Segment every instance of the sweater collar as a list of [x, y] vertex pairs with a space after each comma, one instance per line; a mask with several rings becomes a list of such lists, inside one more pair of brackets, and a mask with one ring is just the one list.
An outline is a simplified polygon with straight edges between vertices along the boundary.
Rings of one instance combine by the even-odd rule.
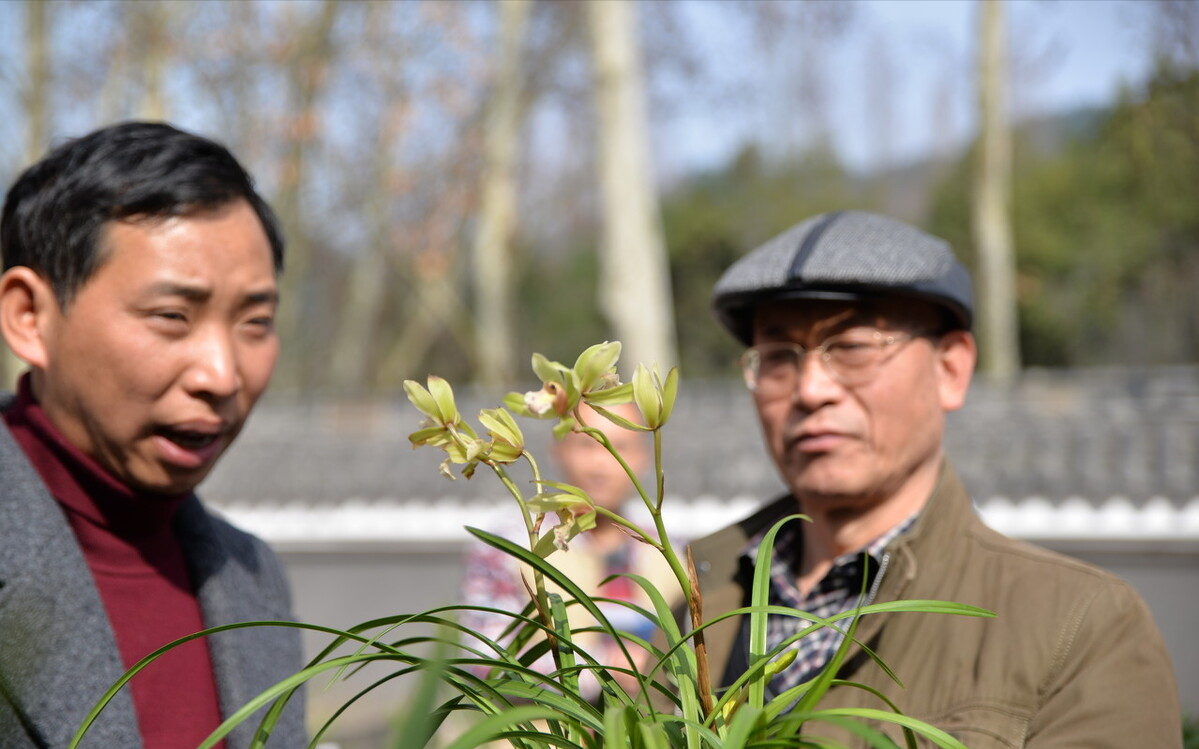
[[35, 468], [52, 496], [68, 511], [81, 517], [90, 524], [105, 528], [116, 535], [131, 538], [158, 533], [170, 525], [179, 507], [189, 494], [165, 495], [135, 490], [112, 476], [95, 461], [72, 444], [57, 430], [33, 396], [29, 375], [25, 374], [19, 381], [17, 396], [3, 415], [12, 434]]

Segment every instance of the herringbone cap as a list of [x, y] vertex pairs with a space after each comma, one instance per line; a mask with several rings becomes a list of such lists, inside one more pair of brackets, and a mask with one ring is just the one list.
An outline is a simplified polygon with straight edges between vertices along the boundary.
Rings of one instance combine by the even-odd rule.
[[947, 242], [893, 218], [862, 211], [846, 211], [817, 215], [787, 230], [732, 264], [714, 286], [713, 305], [719, 321], [737, 338], [748, 346], [752, 343], [753, 309], [766, 302], [806, 298], [851, 299], [892, 295], [924, 299], [948, 309], [954, 322], [968, 331], [972, 326], [973, 294], [969, 272], [960, 264]]

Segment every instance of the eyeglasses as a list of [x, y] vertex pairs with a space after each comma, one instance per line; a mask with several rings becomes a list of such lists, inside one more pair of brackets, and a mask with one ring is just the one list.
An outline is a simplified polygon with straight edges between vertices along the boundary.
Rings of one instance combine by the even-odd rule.
[[917, 336], [904, 333], [888, 334], [878, 330], [854, 330], [828, 338], [812, 350], [792, 342], [769, 342], [750, 347], [739, 360], [747, 387], [760, 398], [770, 399], [788, 396], [795, 392], [806, 354], [816, 355], [830, 376], [844, 386], [853, 387], [867, 384], [877, 376], [881, 368], [893, 355], [894, 347], [912, 340]]

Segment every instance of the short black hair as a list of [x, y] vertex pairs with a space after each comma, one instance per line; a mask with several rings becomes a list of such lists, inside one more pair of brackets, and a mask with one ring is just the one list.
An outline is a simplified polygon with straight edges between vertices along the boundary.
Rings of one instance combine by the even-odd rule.
[[268, 238], [276, 274], [283, 270], [284, 241], [275, 214], [254, 188], [252, 177], [223, 145], [160, 122], [129, 121], [109, 126], [61, 144], [21, 174], [7, 194], [0, 223], [0, 246], [4, 270], [17, 266], [29, 266], [50, 283], [63, 309], [103, 262], [100, 239], [104, 225], [109, 221], [190, 215], [215, 210], [244, 198], [252, 206]]

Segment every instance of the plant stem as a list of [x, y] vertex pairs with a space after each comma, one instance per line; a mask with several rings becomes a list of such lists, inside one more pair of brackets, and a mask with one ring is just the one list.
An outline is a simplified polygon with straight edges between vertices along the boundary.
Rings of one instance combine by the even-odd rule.
[[713, 712], [713, 701], [708, 653], [702, 627], [702, 593], [698, 584], [698, 578], [690, 546], [686, 548], [688, 574], [693, 586], [688, 599], [688, 603], [694, 634], [694, 648], [697, 664], [697, 687], [705, 721]]
[[665, 481], [662, 457], [662, 453], [661, 430], [656, 428], [653, 432], [654, 452], [654, 461], [656, 477], [657, 500], [655, 508], [655, 516], [660, 516], [662, 505], [664, 501], [665, 491]]
[[684, 569], [670, 541], [665, 525], [661, 509], [664, 501], [665, 487], [662, 457], [661, 432], [660, 428], [653, 430], [654, 450], [654, 458], [657, 492], [657, 500], [649, 507], [661, 544], [660, 550], [674, 573], [684, 596], [689, 602], [695, 593], [691, 583], [691, 578]]
[[651, 501], [636, 474], [602, 431], [586, 425], [576, 412], [575, 416], [582, 428], [583, 433], [587, 434], [597, 441], [620, 463], [654, 520], [659, 542], [657, 547], [663, 555], [675, 576], [685, 597], [689, 599], [691, 595], [691, 586], [687, 574], [669, 541], [661, 514], [661, 505], [664, 498], [664, 473], [662, 465], [661, 440], [660, 428], [653, 430], [655, 471], [657, 487], [657, 501]]
[[595, 504], [594, 509], [597, 514], [602, 515], [610, 520], [615, 524], [623, 527], [629, 530], [640, 540], [658, 550], [661, 551], [662, 547], [661, 543], [651, 534], [636, 524], [610, 509]]
[[[530, 551], [536, 549], [540, 524], [544, 513], [539, 513], [536, 519], [533, 518], [523, 495], [519, 488], [499, 463], [487, 462], [505, 487], [516, 500], [521, 509], [528, 535]], [[533, 572], [535, 602], [539, 616], [550, 632], [555, 631], [543, 574], [534, 567]], [[540, 486], [541, 477], [538, 465], [532, 455], [526, 449], [520, 454], [526, 459], [530, 466], [535, 486]], [[551, 642], [551, 652], [557, 668], [561, 669], [560, 654], [554, 635], [546, 633]]]
[[598, 442], [618, 461], [629, 478], [638, 494], [647, 508], [652, 512], [654, 508], [648, 497], [647, 493], [641, 483], [639, 478], [622, 456], [612, 445], [606, 434], [600, 429], [587, 426], [576, 412], [576, 419], [582, 427], [582, 432], [590, 436]]

